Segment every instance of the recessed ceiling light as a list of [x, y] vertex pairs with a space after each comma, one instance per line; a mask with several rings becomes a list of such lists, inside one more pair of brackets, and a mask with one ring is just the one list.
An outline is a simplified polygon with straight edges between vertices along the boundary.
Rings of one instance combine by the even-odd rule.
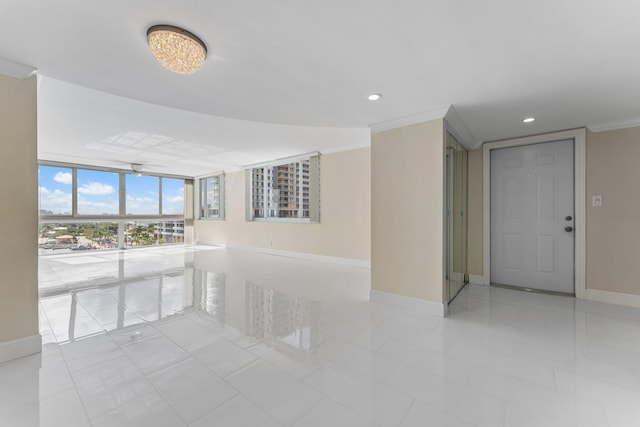
[[376, 101], [380, 99], [382, 95], [378, 93], [373, 93], [367, 96], [368, 100], [372, 101]]
[[526, 123], [530, 123], [535, 121], [535, 118], [533, 117], [530, 117], [523, 119], [523, 122]]
[[201, 67], [206, 58], [207, 51], [206, 46], [203, 41], [193, 34], [188, 31], [174, 26], [166, 25], [158, 25], [148, 28], [147, 35], [149, 44], [154, 56], [163, 66], [171, 71], [181, 74], [192, 74], [198, 71]]

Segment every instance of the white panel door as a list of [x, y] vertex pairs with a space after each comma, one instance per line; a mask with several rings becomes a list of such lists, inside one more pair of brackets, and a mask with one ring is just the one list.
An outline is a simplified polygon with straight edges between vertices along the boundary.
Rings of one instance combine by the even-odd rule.
[[567, 293], [574, 293], [574, 181], [573, 140], [560, 141], [491, 150], [491, 283]]

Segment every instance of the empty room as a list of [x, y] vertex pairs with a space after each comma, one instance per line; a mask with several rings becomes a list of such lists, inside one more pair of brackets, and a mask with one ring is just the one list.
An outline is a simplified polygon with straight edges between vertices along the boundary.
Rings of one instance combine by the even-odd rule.
[[632, 52], [640, 40], [636, 22], [640, 6], [626, 1], [504, 2], [387, 1], [160, 1], [114, 2], [2, 0], [0, 14], [0, 427], [274, 426], [621, 427], [640, 425], [640, 250], [640, 203], [635, 197], [640, 179], [640, 62]]

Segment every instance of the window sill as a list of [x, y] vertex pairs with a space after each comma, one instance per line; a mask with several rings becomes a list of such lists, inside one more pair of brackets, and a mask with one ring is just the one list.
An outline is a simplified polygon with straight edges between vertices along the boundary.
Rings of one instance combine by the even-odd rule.
[[273, 223], [291, 223], [314, 224], [320, 224], [320, 221], [312, 221], [309, 219], [287, 218], [269, 218], [267, 219], [261, 218], [248, 219], [247, 222]]

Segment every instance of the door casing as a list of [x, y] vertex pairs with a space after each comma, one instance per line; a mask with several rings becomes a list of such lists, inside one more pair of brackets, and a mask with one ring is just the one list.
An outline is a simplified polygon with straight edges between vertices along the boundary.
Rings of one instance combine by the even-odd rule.
[[495, 149], [548, 142], [570, 139], [574, 140], [574, 201], [575, 265], [575, 290], [576, 298], [585, 299], [585, 260], [586, 252], [585, 248], [586, 220], [586, 172], [585, 168], [586, 132], [584, 128], [571, 130], [493, 142], [483, 143], [483, 283], [489, 286], [491, 274], [491, 251], [490, 244], [491, 238], [490, 179], [491, 173], [490, 166], [490, 151]]

